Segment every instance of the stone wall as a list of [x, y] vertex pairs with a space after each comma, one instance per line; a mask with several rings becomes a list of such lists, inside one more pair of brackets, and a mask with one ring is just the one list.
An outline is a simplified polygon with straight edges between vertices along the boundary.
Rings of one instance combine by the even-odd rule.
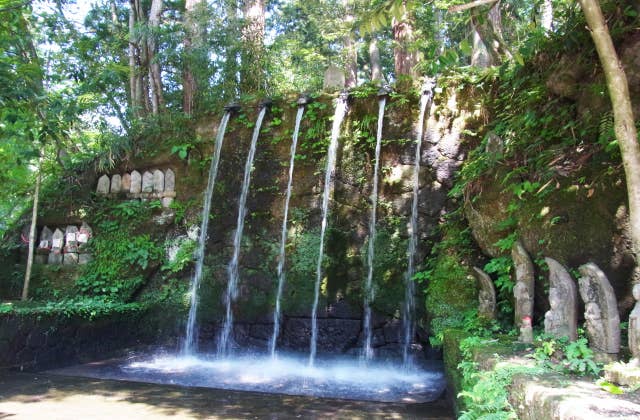
[[32, 370], [66, 366], [101, 359], [122, 353], [125, 349], [142, 345], [175, 345], [175, 337], [179, 336], [174, 314], [163, 312], [159, 307], [147, 311], [118, 313], [92, 319], [62, 315], [33, 314], [29, 315], [5, 314], [0, 316], [0, 368], [15, 368]]

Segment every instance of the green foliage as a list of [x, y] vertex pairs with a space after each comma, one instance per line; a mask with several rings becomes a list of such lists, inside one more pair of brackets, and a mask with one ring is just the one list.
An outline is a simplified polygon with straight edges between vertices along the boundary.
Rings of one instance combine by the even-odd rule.
[[165, 262], [160, 269], [172, 273], [178, 273], [182, 271], [194, 261], [194, 256], [197, 246], [197, 242], [191, 239], [187, 239], [180, 242], [178, 249], [173, 260]]
[[96, 211], [96, 236], [90, 240], [88, 246], [94, 258], [83, 268], [82, 274], [76, 281], [76, 285], [80, 293], [91, 296], [102, 296], [114, 301], [127, 301], [144, 282], [146, 270], [152, 265], [158, 265], [164, 254], [163, 250], [151, 237], [148, 233], [140, 233], [136, 232], [148, 219], [151, 215], [153, 210], [160, 207], [159, 202], [145, 202], [133, 200], [113, 203], [107, 201]]
[[602, 368], [593, 360], [594, 355], [592, 350], [588, 346], [587, 338], [581, 337], [572, 343], [565, 337], [559, 339], [543, 335], [536, 338], [536, 348], [533, 354], [533, 358], [537, 360], [543, 366], [566, 373], [576, 374], [582, 376], [597, 376]]
[[475, 281], [470, 272], [470, 267], [464, 262], [470, 251], [472, 242], [469, 229], [460, 227], [459, 222], [452, 221], [443, 227], [444, 233], [442, 240], [433, 247], [432, 255], [427, 258], [425, 271], [419, 272], [414, 277], [425, 286], [426, 300], [426, 308], [430, 319], [431, 341], [432, 345], [439, 345], [442, 341], [444, 331], [449, 328], [462, 327], [469, 324], [470, 320], [475, 319], [477, 315], [476, 307], [477, 303], [475, 292], [476, 288]]
[[50, 301], [43, 303], [36, 302], [0, 303], [0, 314], [32, 315], [43, 316], [54, 316], [58, 315], [66, 317], [79, 317], [91, 320], [105, 316], [110, 316], [116, 314], [128, 314], [143, 311], [148, 307], [144, 304], [138, 303], [129, 303], [115, 302], [103, 296], [77, 296], [79, 297], [63, 299], [58, 301]]
[[471, 335], [460, 342], [460, 350], [463, 356], [463, 361], [457, 366], [463, 375], [462, 390], [458, 396], [463, 401], [465, 409], [459, 418], [468, 420], [475, 419], [516, 419], [517, 417], [508, 399], [509, 394], [508, 390], [514, 376], [520, 374], [534, 375], [544, 373], [544, 369], [512, 364], [499, 359], [492, 370], [479, 370], [479, 365], [473, 360], [475, 351], [491, 345], [497, 340]]

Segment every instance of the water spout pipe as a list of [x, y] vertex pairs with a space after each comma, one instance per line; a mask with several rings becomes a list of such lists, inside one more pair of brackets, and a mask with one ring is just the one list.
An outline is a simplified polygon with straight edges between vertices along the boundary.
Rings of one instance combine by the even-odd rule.
[[392, 91], [391, 87], [387, 85], [383, 85], [378, 91], [377, 94], [376, 94], [378, 98], [381, 98], [389, 96]]
[[436, 78], [434, 77], [426, 77], [422, 86], [422, 94], [432, 94], [436, 86]]
[[345, 101], [346, 101], [349, 99], [350, 95], [349, 91], [346, 89], [345, 89], [341, 91], [339, 95], [339, 98]]
[[227, 112], [237, 112], [241, 109], [241, 105], [237, 102], [232, 102], [224, 106], [224, 111]]
[[297, 100], [296, 103], [300, 106], [304, 106], [308, 104], [312, 101], [312, 98], [307, 94], [301, 94]]
[[264, 107], [269, 107], [273, 104], [273, 100], [270, 98], [265, 98], [261, 100], [258, 105], [259, 109], [266, 108]]

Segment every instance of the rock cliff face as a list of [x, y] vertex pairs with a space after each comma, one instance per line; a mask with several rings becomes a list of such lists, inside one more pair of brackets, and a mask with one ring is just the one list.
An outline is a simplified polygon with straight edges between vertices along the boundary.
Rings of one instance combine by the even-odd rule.
[[[334, 194], [331, 206], [319, 316], [319, 350], [350, 352], [362, 345], [362, 293], [366, 272], [366, 247], [378, 104], [374, 96], [351, 98], [347, 118], [343, 124], [338, 154]], [[272, 313], [275, 296], [277, 251], [287, 177], [290, 139], [295, 111], [294, 107], [276, 102], [265, 120], [266, 127], [259, 139], [249, 199], [240, 265], [240, 294], [233, 307], [238, 324], [234, 330], [236, 341], [259, 347], [266, 346], [272, 327]], [[403, 277], [407, 262], [407, 224], [410, 213], [418, 97], [402, 94], [389, 100], [384, 124], [376, 249], [374, 265], [375, 302], [374, 347], [391, 356], [396, 352], [400, 333], [399, 316], [404, 297]], [[280, 342], [282, 346], [302, 350], [308, 347], [315, 264], [318, 252], [322, 185], [327, 139], [332, 111], [331, 97], [320, 97], [310, 104], [303, 118], [291, 200], [283, 308], [284, 321]], [[223, 308], [221, 294], [227, 284], [226, 268], [231, 252], [231, 236], [235, 228], [241, 171], [247, 151], [252, 119], [258, 113], [254, 106], [246, 105], [230, 122], [224, 144], [216, 188], [206, 258], [207, 271], [201, 290], [201, 342], [213, 342]], [[467, 122], [478, 116], [458, 108], [455, 99], [458, 93], [453, 90], [437, 96], [428, 123], [423, 145], [422, 170], [420, 175], [419, 232], [420, 243], [417, 261], [422, 261], [437, 237], [436, 228], [448, 208], [447, 191], [452, 186], [454, 172], [464, 157], [461, 134]], [[199, 125], [199, 135], [213, 138], [216, 121]]]

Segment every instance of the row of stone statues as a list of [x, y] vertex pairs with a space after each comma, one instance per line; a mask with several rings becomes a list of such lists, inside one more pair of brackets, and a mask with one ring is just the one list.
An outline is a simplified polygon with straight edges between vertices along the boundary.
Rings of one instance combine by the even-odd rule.
[[130, 173], [112, 175], [111, 177], [105, 174], [98, 179], [96, 190], [97, 195], [116, 195], [123, 194], [130, 198], [140, 198], [144, 199], [155, 198], [161, 199], [163, 207], [169, 207], [175, 196], [175, 174], [170, 168], [163, 172], [158, 169], [151, 171], [145, 171], [141, 174], [135, 170]]
[[[573, 342], [577, 339], [578, 289], [585, 306], [584, 318], [586, 331], [590, 346], [600, 361], [616, 360], [620, 349], [620, 320], [615, 293], [605, 274], [593, 263], [588, 263], [579, 267], [580, 276], [577, 288], [569, 272], [558, 262], [551, 258], [545, 258], [549, 271], [549, 297], [550, 309], [545, 315], [544, 325], [546, 333], [557, 338], [566, 337]], [[531, 327], [533, 316], [534, 294], [534, 266], [528, 254], [520, 242], [516, 241], [512, 249], [512, 257], [515, 268], [516, 283], [513, 290], [515, 301], [515, 323], [520, 330], [520, 341], [531, 343], [533, 339]], [[474, 267], [474, 275], [479, 285], [479, 315], [488, 319], [496, 319], [496, 292], [491, 278], [479, 268]], [[636, 303], [629, 320], [629, 347], [634, 361], [640, 360], [640, 284], [636, 284], [632, 290]]]
[[92, 235], [92, 230], [90, 226], [83, 222], [80, 228], [74, 225], [70, 225], [66, 227], [64, 232], [58, 228], [52, 231], [45, 225], [41, 231], [37, 248], [35, 254], [35, 262], [38, 264], [63, 264], [67, 265], [78, 264], [85, 264], [90, 261], [91, 257], [87, 248], [87, 244]]

